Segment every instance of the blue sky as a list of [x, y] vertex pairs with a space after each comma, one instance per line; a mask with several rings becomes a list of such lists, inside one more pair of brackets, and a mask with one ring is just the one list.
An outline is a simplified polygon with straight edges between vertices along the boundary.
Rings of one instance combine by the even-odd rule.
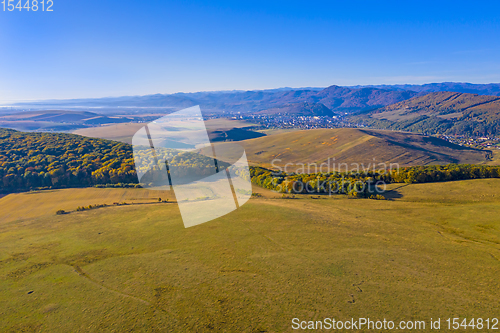
[[479, 83], [500, 82], [500, 2], [413, 1], [188, 1], [68, 0], [54, 0], [53, 12], [3, 12], [0, 3], [0, 102], [62, 98], [76, 98], [237, 89], [249, 90], [283, 87], [322, 87], [333, 85], [420, 83], [451, 81]]

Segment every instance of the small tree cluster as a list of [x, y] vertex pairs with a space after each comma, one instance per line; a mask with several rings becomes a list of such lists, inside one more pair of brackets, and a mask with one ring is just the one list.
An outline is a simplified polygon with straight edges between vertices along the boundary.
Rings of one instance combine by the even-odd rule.
[[386, 200], [385, 196], [378, 194], [376, 195], [372, 195], [368, 198], [370, 199], [379, 200]]
[[105, 207], [108, 205], [106, 204], [94, 204], [96, 205], [82, 206], [77, 207], [76, 211], [82, 211], [94, 209], [98, 208]]

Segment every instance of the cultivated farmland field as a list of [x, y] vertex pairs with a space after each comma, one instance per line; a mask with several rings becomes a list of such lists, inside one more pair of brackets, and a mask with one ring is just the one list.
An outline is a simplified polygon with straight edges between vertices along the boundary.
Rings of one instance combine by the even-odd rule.
[[[327, 317], [345, 320], [360, 317], [393, 320], [425, 320], [453, 317], [468, 318], [490, 318], [499, 316], [500, 226], [499, 178], [431, 184], [390, 185], [389, 200], [348, 199], [344, 196], [299, 196], [295, 199], [282, 199], [277, 195], [259, 188], [253, 191], [263, 194], [263, 198], [254, 198], [235, 212], [205, 224], [184, 229], [176, 203], [153, 203], [157, 197], [169, 198], [169, 192], [157, 193], [140, 189], [72, 189], [10, 195], [0, 199], [0, 331], [95, 332], [120, 331], [239, 332], [272, 332], [291, 331], [292, 319], [321, 320]], [[140, 202], [149, 204], [106, 207], [82, 212], [72, 211], [79, 205], [110, 203], [114, 201]], [[54, 215], [57, 208], [73, 212], [65, 215]]]

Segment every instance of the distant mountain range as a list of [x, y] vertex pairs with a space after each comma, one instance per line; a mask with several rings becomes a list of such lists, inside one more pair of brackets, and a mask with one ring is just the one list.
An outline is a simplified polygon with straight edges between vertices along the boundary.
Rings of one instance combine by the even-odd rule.
[[276, 107], [280, 108], [290, 104], [299, 103], [321, 103], [335, 113], [348, 113], [382, 107], [432, 92], [448, 91], [483, 95], [500, 96], [500, 84], [495, 83], [487, 84], [477, 84], [446, 82], [420, 85], [389, 85], [367, 86], [343, 87], [334, 85], [326, 88], [283, 88], [267, 90], [245, 91], [224, 91], [168, 94], [160, 94], [140, 96], [131, 96], [90, 99], [56, 100], [13, 104], [14, 107], [38, 109], [62, 109], [66, 108], [84, 110], [91, 108], [101, 108], [100, 113], [113, 111], [113, 109], [119, 109], [142, 108], [158, 108], [176, 110], [196, 105], [200, 105], [203, 111], [210, 113], [237, 113], [248, 114], [268, 110], [274, 112]]
[[189, 93], [163, 94], [110, 98], [47, 101], [24, 103], [18, 103], [12, 106], [28, 108], [64, 108], [81, 109], [97, 107], [104, 108], [164, 108], [179, 109], [199, 105], [205, 113], [221, 113], [228, 112], [233, 113], [238, 112], [247, 114], [295, 103], [321, 103], [335, 112], [349, 112], [376, 108], [399, 102], [415, 96], [417, 92], [409, 91], [386, 90], [375, 88], [362, 88], [356, 89], [337, 86], [331, 86], [324, 89], [281, 89], [253, 91], [207, 92]]
[[[227, 91], [163, 94], [111, 98], [45, 101], [34, 103], [19, 103], [14, 107], [36, 109], [99, 110], [99, 114], [93, 120], [89, 114], [81, 115], [82, 120], [74, 122], [96, 123], [113, 122], [121, 122], [124, 115], [154, 114], [159, 115], [199, 104], [205, 115], [275, 115], [328, 116], [341, 115], [349, 118], [353, 121], [377, 128], [393, 129], [427, 133], [486, 135], [500, 135], [500, 102], [500, 83], [482, 84], [446, 82], [420, 85], [390, 85], [343, 87], [334, 85], [326, 88], [284, 88], [255, 91]], [[54, 121], [60, 116], [54, 115], [49, 121]], [[113, 115], [117, 118], [102, 118]], [[3, 113], [9, 112], [4, 109]]]
[[411, 85], [407, 84], [399, 85], [382, 85], [360, 86], [354, 86], [349, 88], [368, 88], [366, 87], [389, 90], [410, 91], [421, 93], [439, 92], [444, 91], [467, 93], [485, 95], [500, 96], [500, 83], [480, 84], [463, 83], [453, 82], [445, 82], [441, 83], [434, 83], [419, 85]]

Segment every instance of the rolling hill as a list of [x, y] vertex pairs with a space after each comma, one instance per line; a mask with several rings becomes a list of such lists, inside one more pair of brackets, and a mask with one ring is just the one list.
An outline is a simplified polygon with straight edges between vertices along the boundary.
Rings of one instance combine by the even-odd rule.
[[328, 107], [335, 111], [350, 112], [360, 110], [372, 109], [406, 100], [417, 95], [415, 92], [403, 91], [395, 91], [372, 88], [367, 88], [353, 89], [337, 86], [330, 86], [310, 97], [307, 101], [322, 103]]
[[[395, 194], [392, 200], [354, 200], [338, 196], [318, 198], [300, 194], [295, 200], [280, 199], [261, 188], [253, 188], [263, 197], [252, 199], [233, 213], [192, 228], [184, 229], [177, 204], [157, 202], [166, 192], [137, 189], [70, 189], [8, 195], [0, 200], [2, 244], [0, 271], [0, 331], [9, 332], [290, 332], [292, 317], [307, 320], [335, 317], [337, 321], [349, 321], [353, 318], [386, 318], [390, 320], [427, 320], [427, 329], [414, 331], [429, 332], [428, 319], [433, 318], [498, 318], [500, 238], [498, 178], [445, 183], [397, 185], [390, 188]], [[109, 203], [125, 201], [130, 204], [76, 212], [79, 205]], [[55, 209], [67, 209], [69, 214], [55, 215]]]
[[[350, 170], [356, 169], [358, 165], [373, 168], [376, 163], [378, 171], [380, 163], [388, 165], [397, 163], [401, 166], [458, 163], [485, 163], [490, 152], [468, 148], [453, 144], [441, 139], [414, 134], [389, 131], [342, 128], [340, 129], [324, 129], [288, 132], [239, 142], [239, 144], [245, 148], [248, 159], [251, 164], [269, 168], [284, 167], [287, 163], [291, 163], [288, 171], [292, 172], [296, 168], [300, 169], [300, 164], [316, 163], [318, 166], [323, 163], [330, 163], [330, 167], [341, 168], [343, 172], [347, 166], [339, 164], [345, 163]], [[222, 143], [222, 147], [228, 150], [227, 154], [230, 155], [231, 145]]]
[[494, 136], [500, 134], [500, 97], [454, 92], [436, 92], [416, 97], [362, 114], [358, 117], [352, 117], [353, 121], [361, 122], [372, 127], [435, 134], [435, 133], [486, 136]]
[[[426, 184], [389, 184], [386, 200], [359, 200], [337, 195], [298, 195], [291, 198], [253, 186], [254, 197], [231, 213], [192, 228], [185, 229], [173, 191], [159, 191], [136, 188], [72, 188], [9, 194], [0, 198], [0, 217], [2, 232], [2, 248], [0, 252], [0, 332], [152, 331], [161, 332], [289, 332], [292, 318], [333, 318], [343, 321], [366, 317], [413, 320], [432, 318], [494, 318], [498, 315], [500, 239], [498, 178]], [[280, 158], [280, 163], [304, 163], [332, 158], [347, 163], [366, 163], [381, 162], [427, 164], [455, 161], [472, 163], [486, 152], [457, 146], [438, 139], [407, 133], [352, 129], [294, 131], [242, 141], [252, 161]], [[80, 179], [102, 164], [105, 173], [115, 177], [132, 169], [120, 160], [132, 156], [126, 145], [67, 134], [21, 133], [1, 129], [2, 165], [7, 174], [21, 176], [32, 183], [34, 173], [42, 174], [41, 166], [48, 166], [44, 177]], [[214, 127], [244, 128], [246, 123], [215, 119]], [[94, 205], [94, 209], [78, 210], [85, 205]]]
[[477, 119], [486, 120], [488, 116], [498, 117], [500, 114], [500, 97], [464, 93], [450, 92], [435, 92], [423, 96], [415, 97], [409, 100], [390, 105], [372, 112], [374, 116], [380, 119], [390, 119], [391, 115], [397, 115], [393, 120], [404, 120], [411, 118], [415, 115], [435, 115], [441, 118], [448, 119], [458, 119], [473, 112]]
[[96, 113], [85, 111], [52, 110], [45, 110], [43, 111], [32, 111], [0, 116], [0, 121], [42, 121], [58, 123], [76, 123], [93, 122], [106, 123], [130, 121], [129, 119], [124, 119], [116, 117], [108, 117]]
[[63, 131], [96, 125], [129, 122], [132, 120], [130, 118], [118, 116], [111, 117], [91, 112], [85, 111], [57, 110], [44, 110], [42, 111], [34, 111], [22, 112], [0, 116], [0, 127], [22, 130]]
[[50, 110], [46, 110], [42, 111], [32, 111], [13, 114], [2, 116], [1, 115], [0, 120], [5, 121], [43, 121], [62, 122], [66, 123], [71, 122], [78, 122], [82, 121], [86, 119], [94, 118], [100, 116], [97, 114], [92, 112], [80, 111], [51, 110]]

